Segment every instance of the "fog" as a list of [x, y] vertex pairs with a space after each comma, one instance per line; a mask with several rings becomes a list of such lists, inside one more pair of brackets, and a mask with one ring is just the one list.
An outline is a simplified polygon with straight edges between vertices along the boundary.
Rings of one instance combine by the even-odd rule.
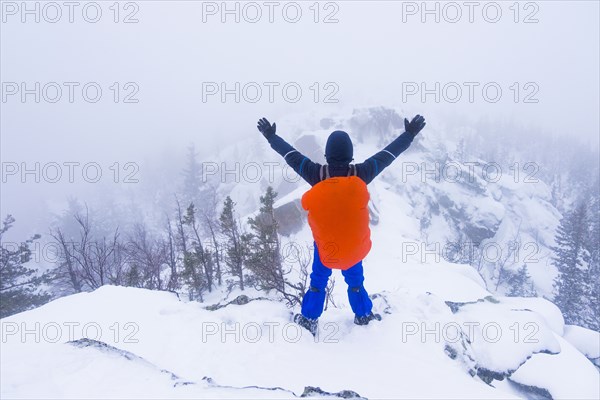
[[[301, 2], [244, 3], [143, 1], [126, 3], [80, 3], [72, 9], [62, 3], [26, 3], [33, 13], [24, 12], [22, 2], [2, 2], [1, 49], [1, 138], [2, 178], [1, 213], [16, 216], [19, 235], [44, 228], [39, 219], [75, 194], [85, 201], [93, 192], [76, 170], [73, 184], [65, 176], [56, 184], [22, 175], [21, 167], [34, 168], [35, 163], [99, 163], [104, 174], [113, 174], [112, 165], [125, 175], [127, 162], [148, 165], [155, 160], [178, 162], [186, 146], [194, 142], [202, 158], [209, 159], [216, 150], [247, 136], [264, 140], [255, 128], [257, 118], [265, 116], [273, 121], [295, 113], [309, 112], [319, 118], [366, 105], [381, 105], [401, 109], [409, 116], [419, 113], [426, 116], [428, 127], [440, 127], [458, 120], [463, 125], [483, 120], [526, 127], [532, 138], [523, 137], [523, 146], [531, 146], [546, 135], [563, 135], [597, 148], [599, 127], [599, 2], [542, 1], [514, 4], [510, 2], [426, 3], [434, 13], [423, 13], [424, 3], [382, 1]], [[154, 179], [149, 170], [138, 172], [145, 181]], [[278, 123], [278, 133], [286, 136], [286, 126]], [[222, 82], [230, 92], [222, 98]], [[98, 86], [103, 94], [95, 96]]]

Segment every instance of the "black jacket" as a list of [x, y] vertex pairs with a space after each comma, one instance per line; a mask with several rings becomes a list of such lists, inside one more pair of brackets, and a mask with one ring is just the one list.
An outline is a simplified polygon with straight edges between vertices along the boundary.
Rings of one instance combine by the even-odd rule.
[[[411, 133], [405, 132], [393, 141], [381, 151], [366, 160], [362, 163], [356, 164], [356, 175], [368, 184], [384, 169], [388, 166], [404, 151], [409, 147], [415, 137]], [[322, 180], [321, 175], [321, 164], [315, 163], [295, 149], [280, 136], [273, 134], [269, 139], [269, 143], [273, 149], [283, 156], [288, 165], [306, 181], [313, 186]], [[347, 176], [349, 171], [349, 163], [334, 163], [329, 165], [329, 174], [331, 177], [340, 176]]]

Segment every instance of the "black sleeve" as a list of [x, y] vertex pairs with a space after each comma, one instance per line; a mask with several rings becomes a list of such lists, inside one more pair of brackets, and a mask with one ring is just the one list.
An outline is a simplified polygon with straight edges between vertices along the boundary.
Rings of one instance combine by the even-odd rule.
[[411, 133], [405, 132], [393, 141], [381, 151], [377, 153], [363, 162], [357, 165], [357, 175], [368, 184], [387, 167], [403, 152], [408, 148], [413, 141], [414, 137]]
[[282, 138], [275, 134], [273, 134], [268, 141], [272, 148], [281, 155], [290, 167], [312, 186], [320, 181], [320, 171], [321, 165], [313, 162], [294, 148]]

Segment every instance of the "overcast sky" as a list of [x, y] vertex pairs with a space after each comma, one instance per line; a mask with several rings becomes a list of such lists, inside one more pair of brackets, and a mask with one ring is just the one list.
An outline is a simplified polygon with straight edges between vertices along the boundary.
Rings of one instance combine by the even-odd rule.
[[[23, 13], [21, 2], [2, 2], [1, 51], [1, 162], [98, 162], [106, 165], [136, 161], [195, 142], [203, 154], [246, 135], [255, 135], [256, 118], [264, 115], [273, 119], [300, 111], [314, 111], [325, 116], [335, 110], [373, 104], [400, 107], [410, 114], [424, 113], [430, 125], [449, 115], [514, 121], [550, 132], [584, 138], [597, 146], [599, 130], [599, 2], [590, 1], [501, 2], [476, 2], [472, 9], [460, 2], [450, 4], [430, 2], [426, 5], [434, 13], [423, 13], [422, 2], [369, 1], [307, 2], [227, 3], [232, 13], [223, 13], [222, 2], [168, 1], [121, 2], [117, 11], [112, 2], [98, 2], [102, 15], [96, 18], [97, 7], [84, 2], [71, 10], [59, 1], [60, 9], [39, 3], [39, 23], [34, 14]], [[27, 196], [55, 198], [65, 194], [46, 185], [25, 185], [3, 182], [1, 213], [19, 213]], [[87, 84], [87, 100], [94, 100], [96, 87], [103, 92], [96, 104], [85, 100], [82, 88]], [[232, 91], [221, 101], [221, 82]], [[23, 84], [33, 91], [22, 99]], [[63, 92], [55, 101], [57, 85]], [[298, 87], [303, 93], [294, 103]], [[430, 90], [423, 100], [422, 88]], [[74, 101], [68, 101], [71, 87]], [[258, 99], [256, 87], [263, 91]], [[36, 94], [35, 81], [41, 84]]]

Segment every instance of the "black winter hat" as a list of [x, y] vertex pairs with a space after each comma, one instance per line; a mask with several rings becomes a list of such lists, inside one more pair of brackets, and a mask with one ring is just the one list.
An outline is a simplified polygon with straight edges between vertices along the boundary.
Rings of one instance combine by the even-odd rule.
[[353, 145], [349, 136], [345, 131], [334, 131], [329, 136], [326, 144], [325, 153], [326, 160], [330, 164], [349, 164], [353, 159]]

